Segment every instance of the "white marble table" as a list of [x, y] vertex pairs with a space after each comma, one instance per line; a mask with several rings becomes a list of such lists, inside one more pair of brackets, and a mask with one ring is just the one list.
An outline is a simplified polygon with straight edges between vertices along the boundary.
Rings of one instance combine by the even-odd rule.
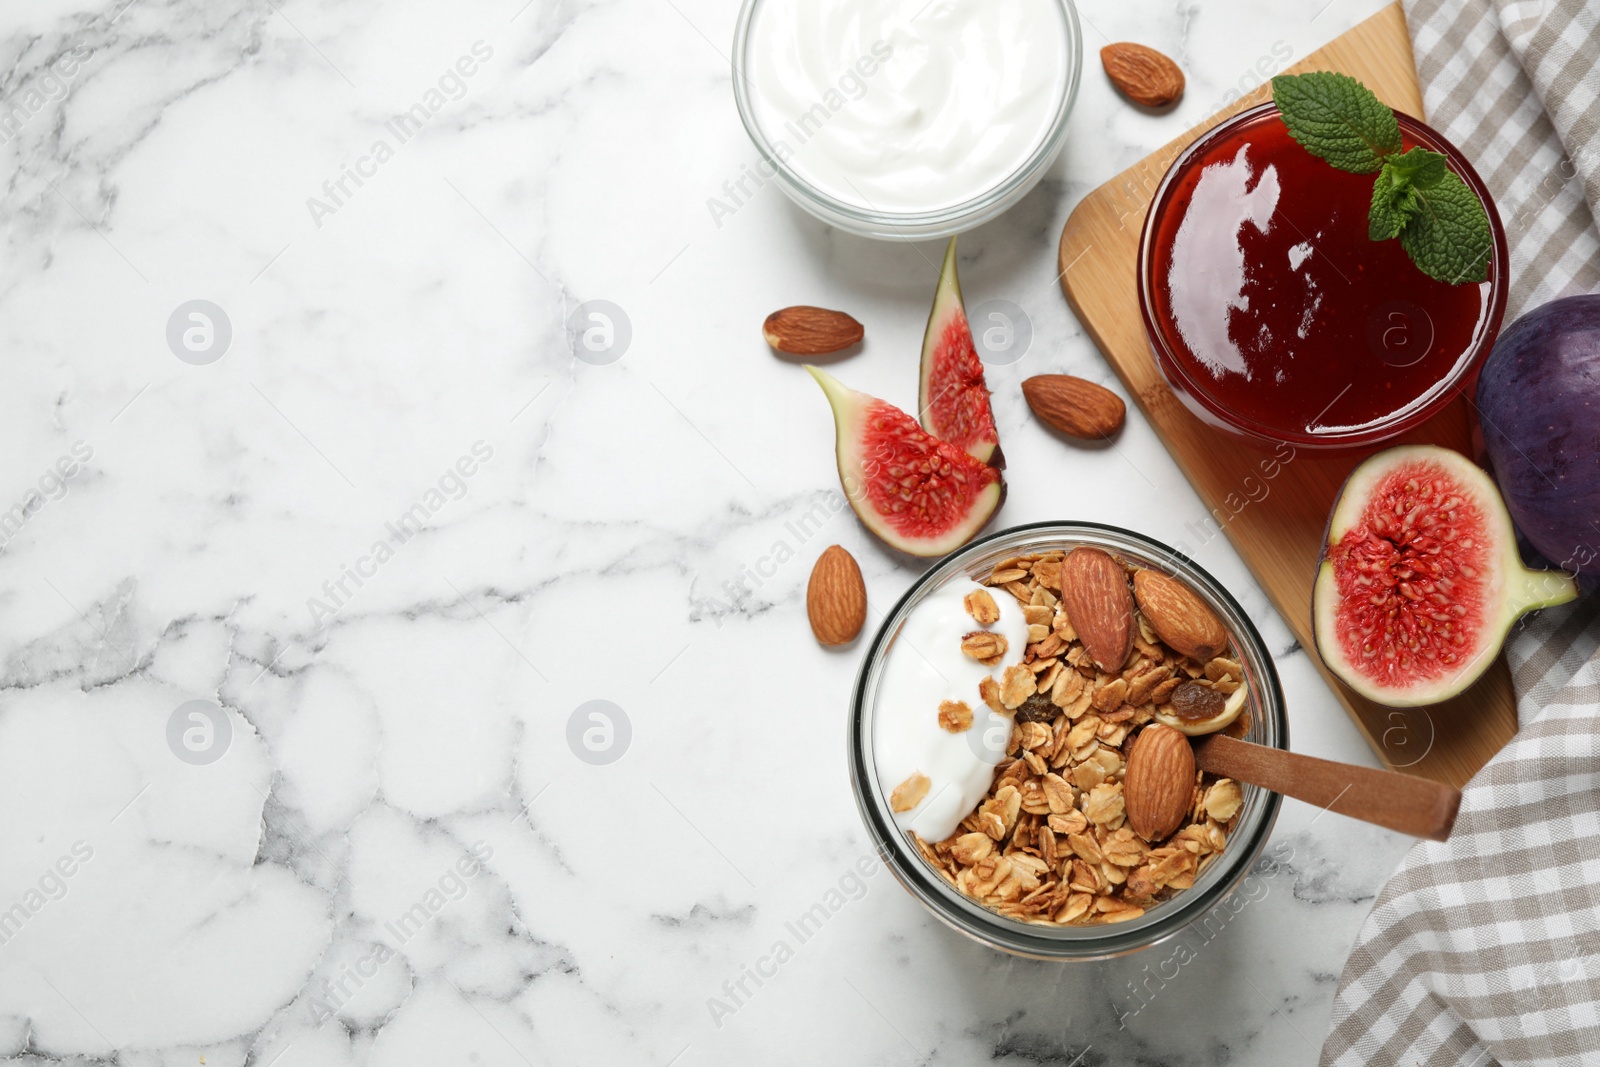
[[[835, 369], [850, 384], [908, 404], [938, 246], [863, 242], [816, 224], [769, 186], [724, 216], [707, 205], [755, 159], [730, 100], [733, 0], [438, 4], [61, 0], [10, 4], [0, 14], [4, 131], [0, 552], [0, 1055], [6, 1062], [145, 1065], [930, 1063], [1313, 1064], [1348, 945], [1406, 840], [1287, 801], [1263, 889], [1191, 964], [1161, 972], [1164, 953], [1073, 968], [1013, 961], [940, 927], [878, 868], [857, 883], [849, 873], [868, 848], [847, 788], [841, 716], [860, 650], [819, 650], [801, 603], [811, 560], [833, 541], [857, 554], [880, 611], [914, 578], [844, 513], [803, 539], [786, 526], [835, 487], [829, 410], [799, 367], [772, 358], [757, 330], [769, 310], [801, 301], [848, 308], [868, 326], [864, 350]], [[1370, 763], [1366, 747], [1223, 539], [1198, 540], [1204, 508], [1137, 415], [1113, 450], [1072, 450], [1033, 423], [1016, 388], [1022, 376], [1064, 370], [1118, 386], [1053, 285], [1055, 236], [1079, 196], [1251, 84], [1373, 12], [1379, 2], [1138, 5], [1089, 0], [1082, 7], [1090, 56], [1069, 146], [1043, 185], [1001, 220], [962, 238], [968, 302], [1007, 298], [1031, 316], [1035, 338], [1022, 362], [990, 371], [1012, 488], [1002, 522], [1088, 516], [1182, 542], [1242, 596], [1278, 653], [1299, 750]], [[1103, 43], [1131, 37], [1165, 49], [1189, 71], [1189, 95], [1172, 115], [1142, 115], [1115, 98], [1093, 57]], [[577, 361], [565, 343], [565, 316], [593, 298], [624, 308], [632, 338], [614, 363]], [[624, 710], [607, 765], [579, 759], [568, 720], [594, 699]], [[839, 900], [827, 923], [759, 986], [746, 976], [815, 902]]]

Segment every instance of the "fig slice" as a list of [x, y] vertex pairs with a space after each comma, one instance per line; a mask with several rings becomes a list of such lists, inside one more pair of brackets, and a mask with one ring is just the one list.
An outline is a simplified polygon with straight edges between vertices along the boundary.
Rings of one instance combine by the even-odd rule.
[[918, 407], [921, 424], [929, 433], [968, 452], [979, 461], [1000, 468], [1004, 467], [981, 359], [978, 355], [965, 311], [957, 270], [956, 237], [948, 242], [924, 338], [921, 358]]
[[1572, 578], [1559, 572], [1530, 570], [1521, 563], [1506, 505], [1487, 474], [1461, 454], [1438, 446], [1418, 445], [1390, 448], [1367, 459], [1350, 474], [1330, 514], [1313, 593], [1313, 626], [1318, 650], [1329, 669], [1359, 694], [1386, 706], [1403, 707], [1437, 703], [1463, 692], [1491, 665], [1513, 623], [1527, 611], [1572, 601], [1578, 593]]
[[914, 556], [939, 557], [970, 541], [991, 519], [1004, 498], [1004, 483], [1000, 473], [959, 448], [926, 432], [911, 416], [883, 400], [850, 389], [816, 367], [808, 366], [832, 406], [837, 432], [837, 464], [846, 499], [866, 527], [888, 545]]

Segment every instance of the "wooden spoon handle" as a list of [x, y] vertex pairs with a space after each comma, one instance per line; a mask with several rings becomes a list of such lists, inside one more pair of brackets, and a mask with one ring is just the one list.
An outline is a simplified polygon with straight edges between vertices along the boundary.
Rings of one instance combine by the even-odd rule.
[[1461, 792], [1452, 786], [1409, 775], [1334, 762], [1214, 734], [1196, 741], [1195, 748], [1196, 765], [1202, 770], [1253, 784], [1316, 806], [1417, 837], [1441, 841], [1448, 839], [1461, 801]]

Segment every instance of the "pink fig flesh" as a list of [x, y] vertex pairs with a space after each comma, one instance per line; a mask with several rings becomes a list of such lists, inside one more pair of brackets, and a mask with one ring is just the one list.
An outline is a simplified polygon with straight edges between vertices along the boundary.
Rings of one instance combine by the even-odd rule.
[[883, 400], [849, 389], [816, 367], [807, 367], [828, 398], [835, 418], [838, 471], [847, 500], [865, 526], [888, 545], [915, 556], [939, 557], [968, 542], [986, 525], [1003, 500], [1004, 484], [1000, 472], [928, 433], [909, 415]]
[[983, 463], [1004, 467], [983, 368], [966, 315], [957, 270], [956, 239], [952, 236], [947, 247], [923, 343], [918, 400], [921, 424], [929, 433], [964, 450]]
[[1434, 704], [1459, 694], [1480, 677], [1496, 656], [1511, 625], [1525, 612], [1569, 601], [1577, 595], [1575, 583], [1565, 574], [1526, 569], [1517, 552], [1511, 521], [1499, 492], [1485, 473], [1461, 454], [1432, 445], [1393, 447], [1366, 460], [1351, 473], [1331, 513], [1313, 593], [1313, 618], [1317, 649], [1330, 670], [1361, 695], [1390, 707]]

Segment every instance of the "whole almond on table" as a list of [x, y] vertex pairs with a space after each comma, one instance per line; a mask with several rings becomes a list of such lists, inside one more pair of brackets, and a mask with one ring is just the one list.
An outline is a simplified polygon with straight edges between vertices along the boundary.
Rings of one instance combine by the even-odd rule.
[[1116, 42], [1101, 49], [1102, 63], [1112, 83], [1126, 96], [1138, 104], [1154, 108], [1163, 107], [1179, 99], [1185, 89], [1185, 77], [1175, 62], [1163, 54], [1146, 46], [1130, 42]]
[[862, 629], [866, 618], [867, 598], [864, 583], [859, 567], [851, 555], [839, 545], [833, 545], [823, 552], [814, 566], [807, 588], [807, 610], [812, 630], [818, 641], [825, 645], [842, 645], [853, 641]]
[[1126, 408], [1123, 400], [1110, 390], [1095, 383], [1069, 375], [1041, 375], [1024, 380], [1022, 390], [1030, 408], [1038, 418], [1063, 433], [1083, 439], [1104, 439], [1112, 436], [1124, 425]]
[[1065, 555], [1060, 570], [1061, 603], [1076, 634], [1096, 666], [1109, 673], [1120, 671], [1133, 645], [1133, 600], [1123, 568], [1109, 554], [1097, 548], [1080, 547]]
[[1148, 841], [1160, 841], [1176, 831], [1188, 815], [1193, 804], [1196, 775], [1195, 758], [1188, 737], [1173, 728], [1153, 722], [1141, 730], [1128, 754], [1124, 780], [1124, 805], [1127, 818], [1134, 831]]
[[1161, 640], [1182, 654], [1204, 663], [1221, 654], [1228, 646], [1228, 632], [1212, 610], [1180, 580], [1154, 570], [1142, 569], [1135, 573], [1133, 580], [1134, 594], [1143, 616]]
[[799, 355], [817, 355], [837, 352], [859, 342], [864, 337], [864, 328], [857, 320], [845, 313], [811, 306], [791, 306], [768, 315], [763, 326], [763, 336], [771, 347], [782, 352]]

